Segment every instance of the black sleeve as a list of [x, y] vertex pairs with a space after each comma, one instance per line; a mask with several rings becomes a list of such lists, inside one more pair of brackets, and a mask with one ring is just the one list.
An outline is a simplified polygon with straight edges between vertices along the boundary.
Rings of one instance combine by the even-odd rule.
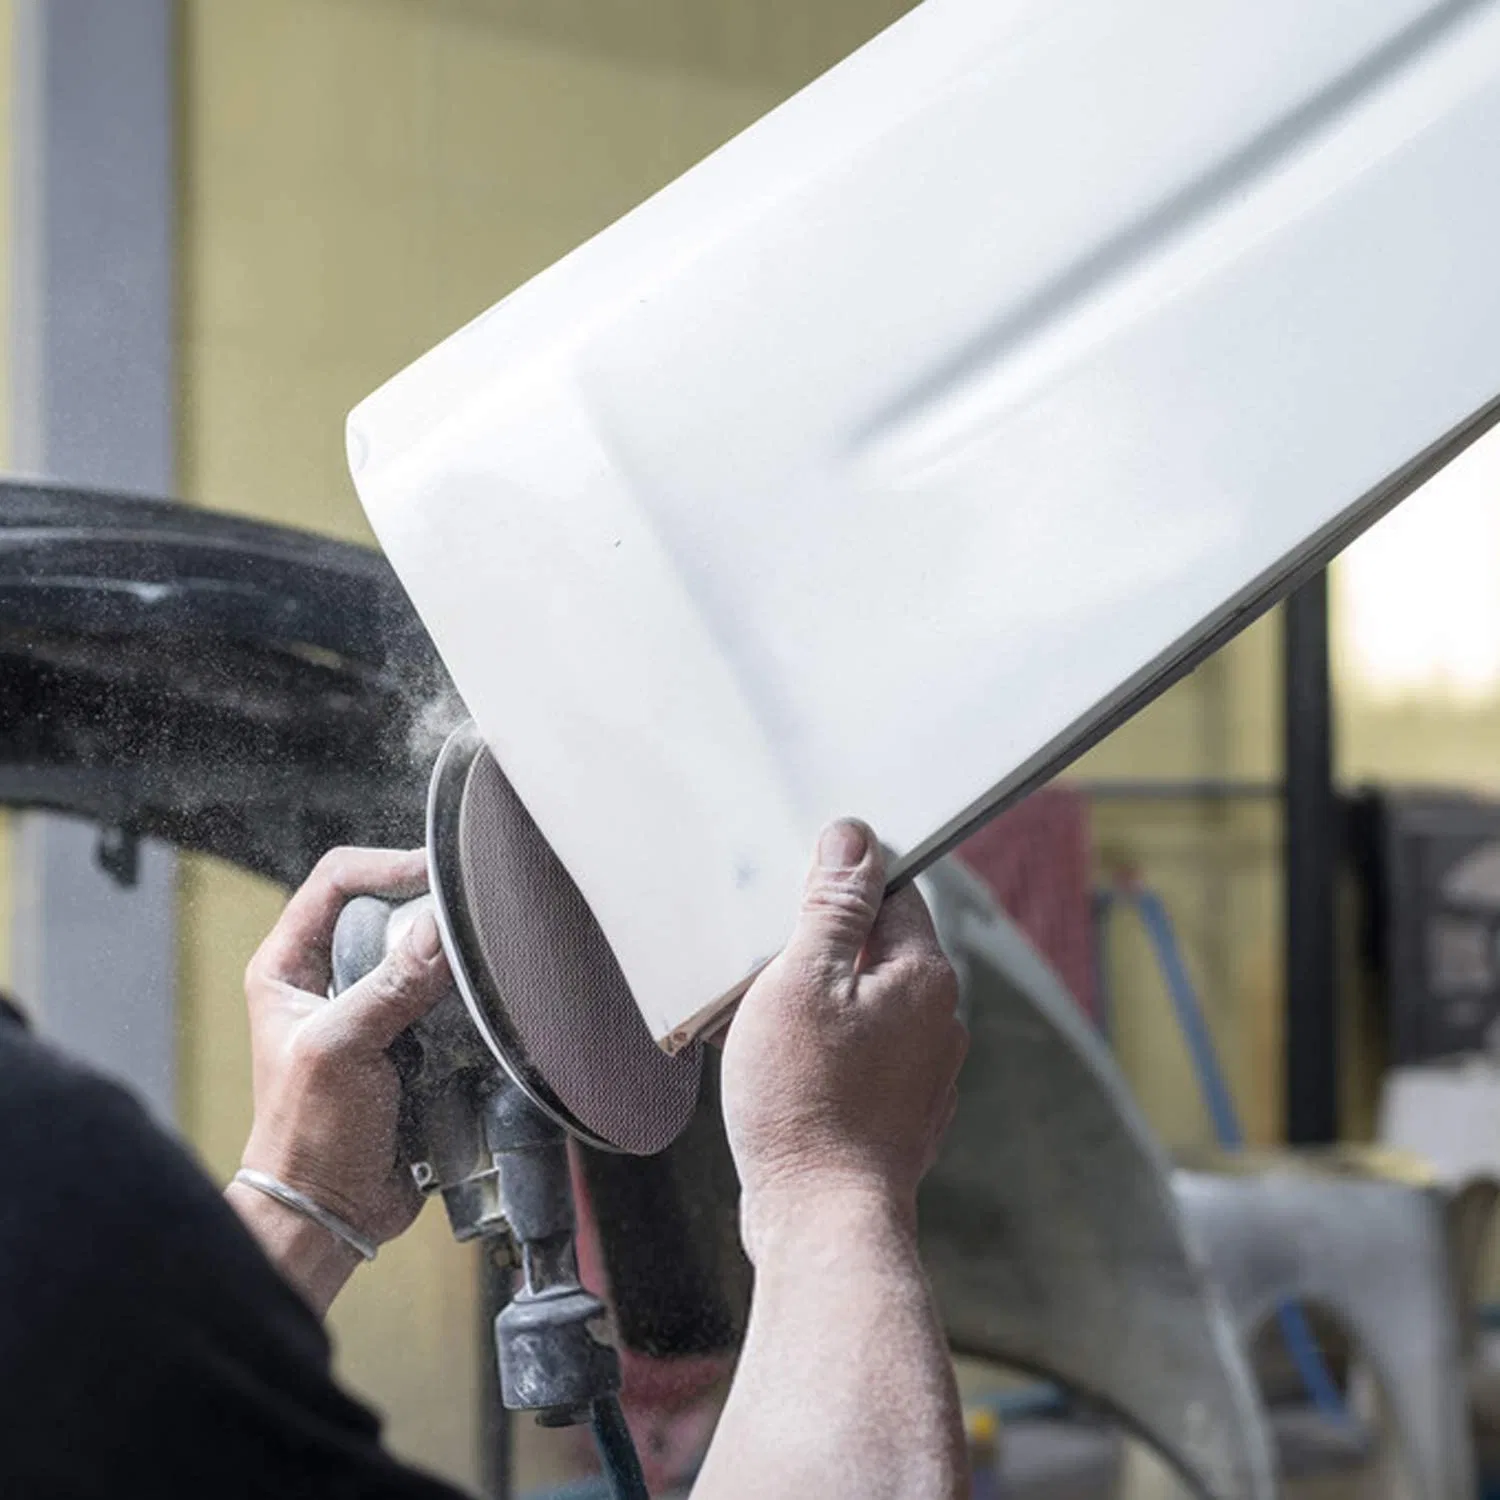
[[456, 1500], [458, 1491], [398, 1464], [380, 1448], [378, 1419], [333, 1383], [325, 1331], [193, 1162], [124, 1091], [77, 1067], [0, 1017], [0, 1468], [0, 1494], [34, 1500], [205, 1497], [381, 1497], [386, 1500]]

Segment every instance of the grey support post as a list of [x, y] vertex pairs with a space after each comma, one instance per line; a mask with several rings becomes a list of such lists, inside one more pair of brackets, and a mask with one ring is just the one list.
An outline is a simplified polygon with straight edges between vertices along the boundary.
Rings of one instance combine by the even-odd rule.
[[[69, 483], [166, 495], [174, 488], [173, 246], [175, 235], [173, 0], [15, 0], [13, 105], [12, 468], [22, 473]], [[77, 820], [28, 813], [17, 820], [14, 931], [14, 987], [46, 1036], [133, 1087], [164, 1120], [174, 1112], [174, 859], [166, 846], [114, 844], [113, 877], [100, 863], [111, 836]]]

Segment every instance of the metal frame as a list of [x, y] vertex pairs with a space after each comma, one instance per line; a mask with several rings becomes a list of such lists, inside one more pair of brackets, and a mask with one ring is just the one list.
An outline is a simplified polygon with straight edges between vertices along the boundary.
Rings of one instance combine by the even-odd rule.
[[1285, 889], [1285, 1134], [1289, 1144], [1324, 1144], [1338, 1139], [1337, 975], [1335, 897], [1341, 823], [1333, 775], [1332, 694], [1329, 664], [1328, 583], [1325, 571], [1290, 596], [1285, 611], [1284, 663]]
[[[24, 472], [156, 494], [173, 489], [176, 405], [174, 261], [176, 229], [174, 0], [16, 0], [12, 104], [12, 465]], [[29, 815], [19, 820], [15, 842], [14, 968], [16, 981], [46, 1033], [129, 1085], [165, 1119], [173, 1117], [176, 1099], [176, 879], [172, 851], [160, 843], [111, 850], [109, 865], [131, 877], [125, 890], [96, 866], [92, 830], [75, 822]]]

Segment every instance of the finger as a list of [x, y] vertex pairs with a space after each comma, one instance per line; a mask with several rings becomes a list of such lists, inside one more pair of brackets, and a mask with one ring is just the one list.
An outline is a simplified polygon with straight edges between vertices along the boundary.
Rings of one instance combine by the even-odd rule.
[[325, 855], [293, 897], [251, 961], [251, 969], [261, 977], [322, 995], [329, 983], [329, 955], [334, 927], [345, 904], [356, 895], [369, 894], [404, 897], [418, 894], [426, 888], [426, 861], [423, 849], [404, 851], [338, 847]]
[[431, 911], [423, 911], [417, 916], [401, 941], [374, 970], [324, 1006], [318, 1017], [320, 1031], [325, 1026], [353, 1051], [366, 1054], [383, 1053], [408, 1026], [425, 1015], [451, 986], [451, 974], [443, 954], [436, 921]]
[[930, 912], [922, 895], [914, 885], [908, 885], [885, 899], [864, 950], [863, 968], [870, 971], [893, 959], [916, 955], [938, 954], [942, 952]]
[[806, 883], [800, 915], [786, 954], [795, 962], [810, 962], [823, 969], [851, 974], [876, 921], [883, 895], [884, 860], [880, 845], [867, 825], [853, 819], [829, 823], [820, 836], [816, 857]]

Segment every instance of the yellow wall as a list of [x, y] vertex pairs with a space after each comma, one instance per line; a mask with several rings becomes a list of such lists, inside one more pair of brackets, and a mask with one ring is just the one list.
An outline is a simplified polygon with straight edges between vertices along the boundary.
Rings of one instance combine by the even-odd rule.
[[[1100, 880], [1137, 878], [1162, 894], [1177, 930], [1186, 966], [1201, 999], [1247, 1132], [1257, 1143], [1278, 1138], [1280, 1117], [1281, 817], [1274, 801], [1142, 800], [1096, 802], [1092, 822]], [[1280, 616], [1264, 618], [1085, 757], [1069, 775], [1085, 780], [1189, 781], [1204, 778], [1266, 784], [1280, 777]], [[1112, 922], [1106, 972], [1117, 1055], [1150, 1121], [1169, 1145], [1187, 1145], [1209, 1141], [1209, 1125], [1156, 961], [1135, 916], [1119, 911]]]

